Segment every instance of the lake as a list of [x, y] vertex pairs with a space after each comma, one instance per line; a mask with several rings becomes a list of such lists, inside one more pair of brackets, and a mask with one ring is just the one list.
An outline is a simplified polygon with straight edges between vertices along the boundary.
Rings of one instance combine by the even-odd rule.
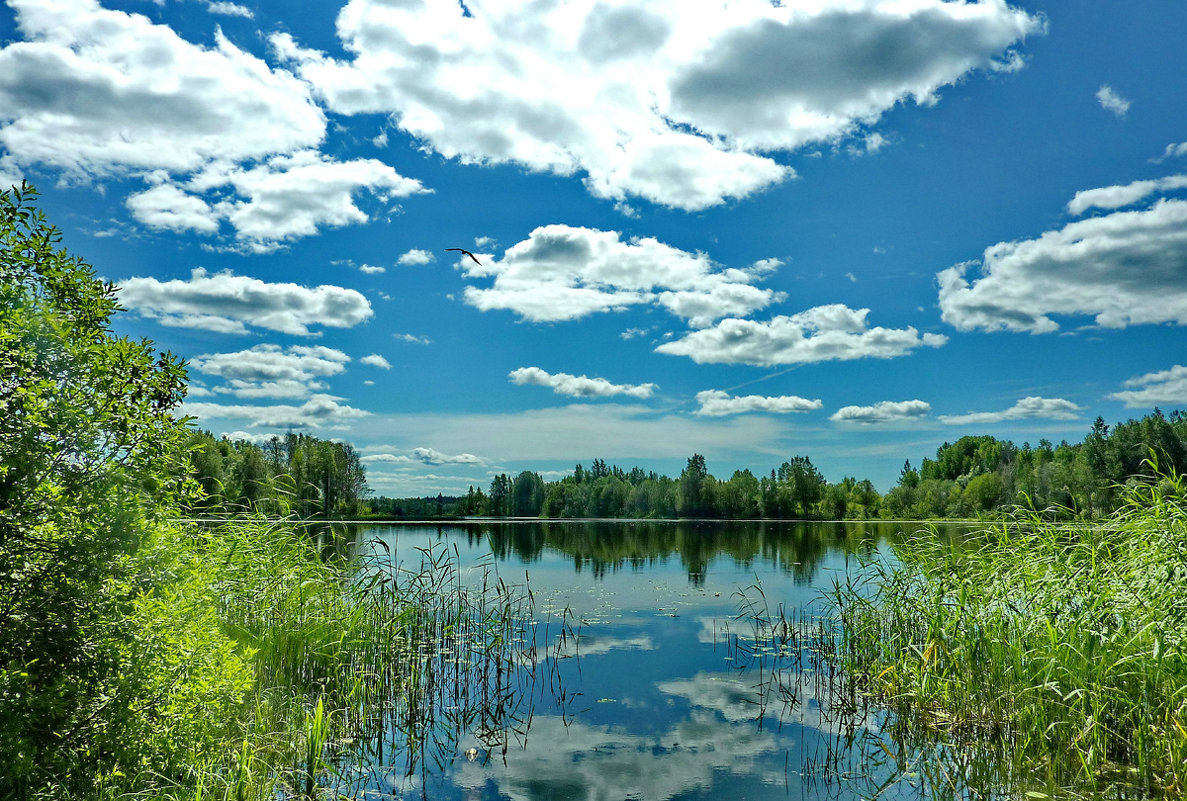
[[393, 561], [414, 570], [428, 558], [447, 558], [458, 567], [451, 580], [470, 588], [498, 583], [530, 591], [532, 619], [514, 657], [480, 673], [458, 667], [458, 655], [431, 689], [432, 724], [410, 732], [395, 726], [375, 742], [354, 743], [340, 762], [339, 788], [352, 796], [451, 799], [711, 799], [912, 798], [936, 794], [964, 797], [963, 783], [950, 777], [950, 754], [942, 744], [904, 746], [893, 738], [884, 714], [855, 698], [811, 646], [825, 609], [822, 594], [871, 554], [887, 555], [893, 539], [909, 524], [744, 522], [493, 522], [437, 525], [366, 525], [350, 530], [354, 542], [391, 553]]

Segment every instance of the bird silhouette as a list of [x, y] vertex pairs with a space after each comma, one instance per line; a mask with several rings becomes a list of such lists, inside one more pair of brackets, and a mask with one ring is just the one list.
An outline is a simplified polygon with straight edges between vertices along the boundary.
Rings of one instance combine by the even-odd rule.
[[471, 259], [477, 264], [481, 266], [482, 263], [474, 256], [474, 254], [467, 250], [462, 248], [453, 247], [451, 248], [446, 248], [445, 251], [456, 251], [461, 253], [467, 256]]

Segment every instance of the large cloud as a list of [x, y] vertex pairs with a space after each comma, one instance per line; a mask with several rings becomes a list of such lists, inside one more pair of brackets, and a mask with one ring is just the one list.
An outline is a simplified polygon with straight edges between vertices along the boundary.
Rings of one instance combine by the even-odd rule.
[[1037, 396], [1029, 396], [1018, 401], [1014, 406], [1001, 411], [972, 413], [963, 415], [941, 415], [939, 419], [946, 424], [970, 424], [993, 423], [1004, 421], [1035, 419], [1055, 419], [1064, 420], [1075, 419], [1080, 416], [1081, 406], [1061, 398], [1045, 398]]
[[696, 399], [700, 406], [696, 413], [703, 416], [723, 416], [753, 412], [782, 413], [789, 413], [813, 411], [822, 408], [822, 402], [818, 399], [808, 399], [793, 395], [777, 396], [730, 396], [727, 392], [719, 390], [706, 390], [697, 393]]
[[[314, 233], [319, 225], [343, 225], [368, 219], [350, 197], [357, 189], [368, 188], [385, 200], [423, 190], [419, 183], [402, 177], [385, 164], [368, 160], [339, 163], [314, 153], [326, 134], [326, 118], [306, 82], [236, 47], [217, 29], [212, 48], [196, 45], [142, 15], [102, 8], [95, 0], [12, 0], [19, 30], [25, 38], [0, 49], [0, 139], [9, 165], [44, 164], [75, 176], [144, 175], [152, 186], [127, 200], [135, 218], [152, 227], [213, 234], [226, 219], [246, 246], [265, 249], [285, 240]], [[237, 197], [226, 197], [229, 186]]]
[[1127, 380], [1124, 385], [1130, 388], [1109, 395], [1110, 399], [1123, 401], [1127, 408], [1149, 408], [1158, 404], [1179, 405], [1187, 405], [1187, 367], [1180, 365], [1174, 365], [1169, 369], [1150, 373]]
[[603, 378], [592, 378], [564, 373], [551, 374], [538, 367], [523, 367], [510, 372], [509, 377], [514, 384], [521, 385], [531, 385], [549, 387], [557, 394], [575, 397], [596, 398], [622, 395], [645, 399], [650, 397], [658, 387], [653, 382], [639, 385], [614, 384]]
[[[1163, 197], [1144, 209], [1119, 211], [1071, 223], [1032, 240], [999, 243], [985, 250], [980, 263], [980, 275], [971, 282], [964, 277], [971, 265], [958, 265], [938, 273], [939, 299], [943, 319], [960, 330], [1004, 330], [1048, 333], [1060, 328], [1052, 315], [1093, 316], [1098, 326], [1120, 328], [1130, 325], [1170, 322], [1187, 325], [1187, 200]], [[1070, 205], [1073, 211], [1097, 207], [1108, 208], [1133, 202], [1153, 191], [1181, 186], [1178, 175], [1150, 185], [1145, 182], [1124, 187], [1110, 187], [1079, 193]]]
[[468, 2], [352, 0], [339, 15], [336, 29], [351, 58], [342, 60], [300, 46], [289, 34], [274, 35], [272, 43], [319, 92], [332, 110], [342, 113], [388, 113], [399, 127], [446, 157], [477, 163], [513, 162], [563, 175], [583, 172], [593, 194], [618, 200], [633, 194], [673, 208], [699, 209], [754, 192], [794, 174], [766, 154], [855, 135], [903, 100], [932, 104], [939, 90], [978, 68], [1013, 69], [1021, 62], [1008, 48], [1042, 28], [1042, 22], [997, 0], [978, 2], [856, 0], [783, 6], [765, 1], [656, 0], [645, 6], [590, 0], [544, 6], [473, 0]]
[[151, 277], [132, 277], [121, 282], [119, 300], [131, 310], [168, 326], [206, 329], [226, 333], [246, 333], [250, 326], [302, 336], [317, 335], [309, 328], [316, 325], [347, 328], [360, 324], [374, 315], [368, 300], [355, 290], [328, 285], [311, 288], [289, 283], [270, 283], [226, 271], [212, 274], [200, 268], [192, 271], [191, 279], [162, 281]]
[[542, 322], [576, 319], [594, 313], [643, 304], [656, 304], [696, 326], [708, 325], [720, 317], [744, 315], [782, 299], [782, 294], [752, 285], [779, 262], [765, 259], [748, 269], [718, 269], [706, 254], [685, 252], [648, 237], [624, 241], [617, 232], [562, 225], [548, 225], [534, 229], [527, 239], [508, 248], [500, 261], [484, 256], [481, 266], [467, 259], [459, 262], [469, 278], [494, 277], [493, 287], [466, 286], [464, 300], [480, 310], [510, 309], [529, 321]]
[[722, 320], [713, 327], [691, 332], [682, 338], [657, 346], [656, 352], [688, 356], [698, 363], [742, 363], [763, 366], [868, 358], [891, 358], [906, 355], [920, 346], [939, 347], [948, 340], [945, 336], [927, 333], [921, 335], [913, 326], [904, 329], [870, 328], [866, 320], [869, 309], [854, 310], [838, 303], [809, 309], [791, 316], [778, 316], [767, 322], [733, 318]]

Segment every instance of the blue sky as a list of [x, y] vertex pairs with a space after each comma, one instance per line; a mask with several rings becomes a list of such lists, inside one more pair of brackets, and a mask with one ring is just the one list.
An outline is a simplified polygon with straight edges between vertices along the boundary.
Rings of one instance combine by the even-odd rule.
[[122, 287], [118, 332], [151, 339], [189, 360], [192, 391], [184, 409], [213, 433], [258, 438], [293, 429], [352, 441], [362, 450], [373, 490], [386, 495], [453, 493], [529, 467], [552, 479], [593, 458], [677, 475], [694, 451], [723, 479], [741, 467], [763, 473], [794, 455], [808, 455], [832, 482], [851, 474], [889, 489], [903, 466], [966, 434], [991, 434], [1016, 441], [1080, 440], [1098, 414], [1110, 422], [1187, 405], [1187, 106], [1187, 6], [1179, 0], [954, 3], [937, 0], [872, 0], [507, 3], [484, 0], [353, 0], [347, 3], [10, 0], [0, 13], [0, 180], [30, 179], [69, 247]]

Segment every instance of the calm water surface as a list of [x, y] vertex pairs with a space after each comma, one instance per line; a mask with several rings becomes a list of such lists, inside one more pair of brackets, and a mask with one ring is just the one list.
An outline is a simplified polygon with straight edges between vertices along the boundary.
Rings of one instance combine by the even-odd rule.
[[[824, 612], [821, 594], [856, 565], [859, 556], [887, 550], [904, 525], [875, 523], [529, 523], [358, 526], [357, 542], [383, 540], [399, 562], [415, 567], [428, 549], [456, 551], [464, 583], [498, 580], [531, 588], [537, 665], [518, 679], [521, 702], [493, 731], [471, 720], [459, 722], [452, 738], [412, 760], [395, 745], [362, 753], [366, 764], [351, 777], [352, 790], [399, 798], [470, 799], [709, 799], [916, 798], [927, 793], [926, 781], [879, 731], [883, 722], [877, 711], [841, 710], [830, 696], [839, 681], [807, 653], [814, 620]], [[755, 629], [752, 613], [776, 618], [776, 629]]]

